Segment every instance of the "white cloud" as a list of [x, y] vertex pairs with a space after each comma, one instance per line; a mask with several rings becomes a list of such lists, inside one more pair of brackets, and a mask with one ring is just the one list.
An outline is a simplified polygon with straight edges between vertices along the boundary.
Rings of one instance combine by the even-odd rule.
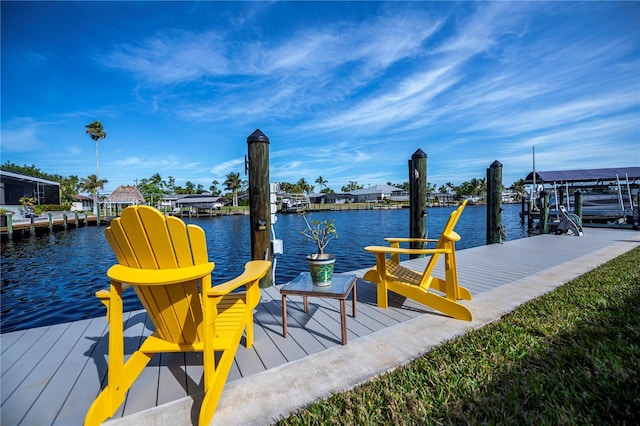
[[210, 171], [214, 176], [222, 176], [232, 172], [236, 173], [237, 165], [244, 165], [244, 158], [237, 158], [222, 163], [217, 165], [213, 167]]

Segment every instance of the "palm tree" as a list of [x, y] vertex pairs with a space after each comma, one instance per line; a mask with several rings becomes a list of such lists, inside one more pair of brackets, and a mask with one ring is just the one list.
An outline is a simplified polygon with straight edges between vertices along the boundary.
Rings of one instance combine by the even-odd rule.
[[233, 204], [232, 202], [233, 207], [238, 207], [238, 199], [237, 194], [239, 189], [241, 188], [242, 182], [240, 178], [240, 173], [235, 173], [231, 172], [227, 174], [225, 182], [223, 184], [226, 190], [232, 191], [233, 197]]
[[320, 186], [321, 190], [325, 187], [328, 182], [328, 181], [324, 179], [322, 178], [324, 177], [320, 176], [315, 180], [315, 184], [316, 183]]
[[[85, 126], [86, 128], [86, 133], [95, 141], [96, 151], [96, 169], [95, 178], [98, 182], [99, 171], [98, 150], [98, 140], [106, 138], [107, 135], [100, 121], [96, 120], [95, 121]], [[94, 215], [97, 211], [97, 204], [98, 192], [96, 191], [94, 195]]]
[[307, 183], [305, 178], [301, 178], [296, 184], [300, 191], [300, 193], [307, 193], [307, 194], [312, 191], [313, 191], [313, 186]]
[[80, 188], [84, 191], [88, 192], [94, 196], [94, 215], [97, 211], [97, 202], [98, 190], [103, 188], [105, 184], [109, 181], [105, 179], [98, 179], [96, 174], [92, 174], [86, 178], [82, 178], [80, 182]]
[[217, 187], [217, 185], [220, 183], [216, 180], [214, 180], [213, 179], [212, 184], [209, 189], [213, 196], [218, 196], [220, 195], [220, 191]]

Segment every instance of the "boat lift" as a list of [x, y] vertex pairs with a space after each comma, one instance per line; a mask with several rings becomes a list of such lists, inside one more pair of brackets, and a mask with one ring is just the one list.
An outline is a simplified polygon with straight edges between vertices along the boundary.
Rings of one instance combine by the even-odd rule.
[[559, 206], [561, 216], [560, 221], [554, 233], [557, 235], [565, 234], [579, 236], [583, 236], [584, 234], [582, 227], [579, 223], [580, 223], [580, 218], [576, 215], [572, 213], [567, 212], [564, 205]]

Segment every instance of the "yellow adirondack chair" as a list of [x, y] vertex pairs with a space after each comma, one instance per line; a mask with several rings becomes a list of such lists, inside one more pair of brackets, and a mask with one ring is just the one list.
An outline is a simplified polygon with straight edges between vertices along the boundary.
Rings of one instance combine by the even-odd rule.
[[[458, 285], [457, 267], [455, 252], [455, 242], [460, 240], [460, 236], [455, 232], [454, 228], [466, 205], [466, 199], [460, 207], [452, 212], [439, 239], [405, 238], [384, 238], [390, 243], [390, 247], [376, 246], [368, 246], [364, 249], [376, 254], [376, 266], [367, 272], [363, 278], [377, 284], [377, 302], [379, 307], [388, 309], [388, 291], [390, 290], [457, 319], [471, 321], [472, 315], [468, 308], [456, 301], [462, 299], [471, 300], [471, 293], [465, 288]], [[420, 254], [431, 255], [424, 272], [418, 272], [400, 265], [400, 254]], [[409, 242], [437, 243], [434, 249], [419, 249], [401, 248], [399, 244]], [[440, 278], [432, 275], [441, 255], [444, 255], [445, 279]], [[436, 293], [432, 290], [436, 290], [442, 294]]]
[[[204, 395], [199, 417], [199, 425], [208, 425], [213, 416], [242, 336], [246, 328], [245, 342], [247, 349], [253, 345], [253, 311], [260, 298], [259, 281], [271, 267], [269, 261], [251, 261], [246, 264], [244, 273], [228, 282], [212, 287], [210, 276], [215, 264], [208, 261], [204, 230], [194, 225], [187, 225], [178, 218], [165, 216], [156, 209], [144, 205], [125, 208], [120, 218], [114, 219], [104, 233], [119, 262], [107, 271], [111, 289], [98, 291], [96, 295], [107, 308], [109, 329], [108, 383], [90, 407], [85, 419], [85, 425], [96, 425], [111, 417], [122, 403], [129, 389], [156, 352], [203, 352], [204, 368]], [[133, 287], [156, 329], [128, 359], [124, 362], [122, 294], [127, 287]], [[222, 353], [217, 364], [215, 360], [216, 351]], [[246, 285], [244, 292], [231, 292]]]

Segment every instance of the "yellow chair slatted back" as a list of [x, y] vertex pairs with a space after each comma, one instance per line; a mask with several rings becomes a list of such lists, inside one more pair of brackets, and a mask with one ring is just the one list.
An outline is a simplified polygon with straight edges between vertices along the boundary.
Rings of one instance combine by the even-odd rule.
[[[466, 205], [467, 201], [465, 200], [458, 208], [451, 213], [440, 236], [435, 248], [436, 250], [441, 249], [447, 249], [452, 257], [445, 256], [445, 261], [455, 261], [455, 242], [459, 241], [460, 237], [454, 230], [455, 227]], [[419, 286], [425, 289], [429, 288], [433, 280], [433, 273], [442, 253], [437, 252], [432, 254], [423, 274]], [[455, 265], [445, 265], [446, 270], [447, 269]]]
[[[156, 210], [149, 207], [124, 209], [121, 217], [113, 220], [105, 232], [106, 237], [120, 264], [128, 267], [150, 270], [172, 269], [205, 263], [208, 261], [205, 236], [201, 228], [191, 225], [187, 227], [182, 220], [172, 217], [165, 217]], [[160, 338], [176, 344], [189, 344], [199, 342], [203, 339], [203, 317], [202, 302], [200, 298], [200, 289], [195, 281], [169, 285], [147, 286], [134, 286], [135, 291], [153, 323]]]

